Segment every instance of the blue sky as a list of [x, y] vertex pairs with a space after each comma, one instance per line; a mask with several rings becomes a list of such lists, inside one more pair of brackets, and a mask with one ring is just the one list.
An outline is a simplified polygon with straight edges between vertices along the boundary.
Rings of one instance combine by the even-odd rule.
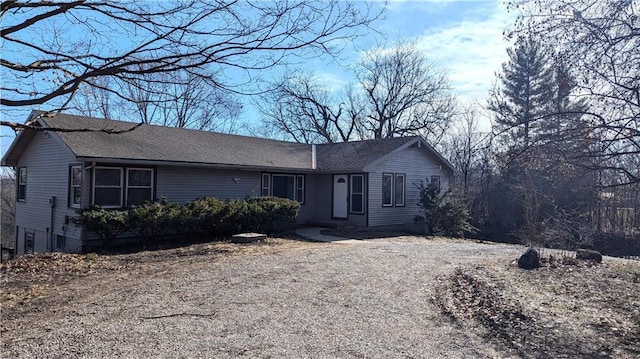
[[[360, 39], [354, 47], [349, 45], [338, 61], [344, 66], [358, 60], [360, 51], [385, 43], [391, 45], [394, 41], [403, 40], [415, 41], [430, 59], [447, 70], [454, 92], [463, 103], [477, 101], [485, 103], [488, 92], [502, 63], [508, 60], [506, 49], [509, 45], [503, 38], [502, 34], [505, 28], [513, 23], [514, 15], [508, 14], [502, 2], [497, 0], [469, 0], [465, 1], [447, 0], [426, 0], [420, 1], [398, 0], [389, 0], [384, 19], [373, 25], [377, 32]], [[352, 80], [346, 71], [337, 66], [334, 61], [322, 60], [315, 60], [308, 63], [305, 68], [309, 68], [326, 83], [338, 89]], [[13, 140], [13, 132], [2, 127], [2, 155]], [[31, 109], [10, 112], [13, 118], [7, 120], [23, 122]], [[244, 111], [241, 121], [254, 121], [256, 117], [251, 111]], [[378, 1], [373, 6], [380, 6], [384, 2]]]

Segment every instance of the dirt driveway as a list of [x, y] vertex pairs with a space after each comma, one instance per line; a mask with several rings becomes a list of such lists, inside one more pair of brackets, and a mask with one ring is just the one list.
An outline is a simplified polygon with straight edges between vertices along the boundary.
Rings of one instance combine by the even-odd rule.
[[[101, 257], [77, 270], [78, 276], [69, 276], [54, 272], [32, 274], [41, 284], [23, 283], [23, 293], [15, 290], [21, 284], [5, 276], [4, 283], [12, 290], [4, 292], [1, 357], [44, 358], [157, 358], [231, 358], [244, 357], [267, 358], [478, 358], [499, 356], [491, 344], [477, 336], [466, 333], [444, 316], [432, 302], [437, 283], [459, 266], [484, 266], [491, 262], [507, 264], [518, 256], [524, 247], [448, 240], [428, 240], [412, 237], [329, 243], [314, 243], [280, 240], [264, 245], [211, 245], [125, 256]], [[33, 291], [31, 300], [20, 299]]]

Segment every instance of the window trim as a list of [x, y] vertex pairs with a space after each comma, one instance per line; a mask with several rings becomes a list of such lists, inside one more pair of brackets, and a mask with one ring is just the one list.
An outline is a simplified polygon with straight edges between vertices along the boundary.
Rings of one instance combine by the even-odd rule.
[[[125, 179], [124, 200], [127, 207], [135, 207], [135, 205], [129, 205], [129, 189], [131, 188], [138, 189], [143, 188], [141, 189], [146, 189], [146, 188], [150, 189], [150, 196], [149, 201], [153, 201], [154, 197], [154, 176], [155, 172], [153, 168], [135, 167], [127, 167], [125, 173]], [[150, 186], [129, 186], [129, 173], [131, 170], [144, 171], [148, 171], [151, 173], [150, 182]]]
[[[404, 207], [406, 202], [405, 197], [406, 199], [406, 174], [404, 173], [395, 173], [394, 178], [393, 188], [393, 192], [394, 196], [393, 201], [395, 207]], [[400, 183], [402, 184], [402, 201], [400, 204], [396, 195], [396, 190], [399, 182]], [[403, 177], [401, 181], [399, 181], [399, 177]]]
[[[27, 176], [28, 176], [26, 167], [19, 167], [17, 168], [16, 179], [16, 201], [19, 202], [26, 202], [27, 180]], [[22, 174], [24, 171], [24, 183], [22, 183]], [[21, 194], [21, 187], [23, 187], [24, 188], [22, 192], [22, 197]]]
[[[96, 166], [93, 168], [92, 183], [92, 204], [100, 206], [102, 208], [123, 208], [123, 199], [124, 181], [123, 177], [124, 169], [123, 167], [99, 166]], [[117, 187], [113, 186], [100, 186], [97, 188], [119, 188], [120, 190], [119, 201], [119, 205], [114, 205], [102, 206], [95, 203], [96, 179], [96, 170], [101, 169], [120, 170], [120, 186]]]
[[[395, 177], [393, 173], [385, 172], [382, 173], [381, 193], [381, 197], [382, 207], [393, 207], [394, 181], [394, 177]], [[385, 203], [384, 200], [385, 195], [384, 194], [385, 190], [384, 185], [385, 187], [385, 177], [390, 177], [391, 181], [390, 190], [389, 203]]]
[[[81, 208], [83, 200], [83, 186], [84, 172], [83, 165], [79, 164], [71, 164], [69, 167], [69, 172], [68, 195], [68, 207], [75, 208]], [[73, 172], [74, 168], [80, 168], [80, 185], [73, 185]], [[73, 188], [80, 188], [80, 203], [74, 203], [73, 200], [74, 196], [73, 195]]]
[[[365, 214], [365, 200], [364, 196], [365, 190], [365, 181], [364, 174], [351, 174], [349, 181], [349, 199], [350, 197], [349, 206], [349, 213], [356, 214]], [[353, 196], [355, 194], [359, 194], [361, 197], [361, 210], [357, 211], [353, 210], [353, 205], [355, 202]], [[354, 178], [358, 177], [362, 178], [361, 179], [361, 192], [356, 192], [352, 189], [354, 188], [353, 183]]]
[[261, 196], [271, 196], [271, 175], [268, 173], [263, 173], [262, 175], [261, 192]]

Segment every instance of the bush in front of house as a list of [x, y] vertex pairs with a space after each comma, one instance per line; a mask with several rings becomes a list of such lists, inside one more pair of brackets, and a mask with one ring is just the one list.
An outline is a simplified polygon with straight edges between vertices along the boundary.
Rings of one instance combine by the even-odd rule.
[[169, 203], [165, 199], [155, 202], [146, 202], [141, 205], [128, 210], [128, 229], [142, 239], [147, 244], [155, 240], [160, 238], [166, 234], [179, 232], [182, 226], [181, 221], [184, 217], [181, 214], [183, 207], [176, 203]]
[[300, 204], [296, 201], [284, 198], [270, 197], [259, 197], [245, 200], [251, 205], [252, 213], [255, 213], [255, 221], [253, 230], [270, 234], [287, 232], [295, 228], [297, 218], [300, 208]]
[[182, 206], [181, 214], [184, 232], [197, 236], [219, 236], [223, 225], [225, 214], [225, 210], [226, 202], [213, 197], [201, 198], [189, 202]]
[[294, 228], [300, 207], [299, 203], [293, 200], [271, 197], [250, 198], [245, 200], [231, 200], [226, 202], [210, 197], [193, 200], [183, 205], [162, 200], [155, 202], [147, 202], [137, 207], [129, 209], [106, 209], [94, 207], [82, 211], [76, 221], [97, 234], [102, 240], [105, 247], [109, 247], [117, 236], [127, 231], [134, 233], [147, 244], [168, 234], [185, 234], [209, 237], [224, 237], [243, 232], [263, 232], [270, 234], [286, 232]]
[[109, 210], [98, 207], [91, 207], [81, 211], [78, 217], [75, 218], [75, 223], [82, 225], [87, 229], [96, 233], [102, 241], [105, 248], [109, 248], [113, 243], [114, 239], [119, 235], [128, 230], [129, 222], [127, 210]]
[[418, 219], [425, 224], [426, 230], [428, 235], [433, 235], [437, 233], [443, 232], [447, 235], [457, 236], [466, 232], [475, 232], [475, 228], [469, 222], [470, 217], [464, 201], [457, 197], [449, 190], [442, 194], [439, 187], [421, 181], [417, 186], [420, 192], [420, 198], [418, 202], [418, 206], [424, 215]]

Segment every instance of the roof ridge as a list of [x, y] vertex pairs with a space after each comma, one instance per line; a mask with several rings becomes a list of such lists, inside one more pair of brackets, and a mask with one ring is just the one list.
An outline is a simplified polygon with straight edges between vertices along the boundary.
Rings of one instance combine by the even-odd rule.
[[[170, 131], [190, 131], [199, 133], [210, 134], [228, 137], [240, 137], [246, 139], [268, 141], [275, 143], [276, 142], [286, 144], [292, 144], [311, 147], [311, 144], [307, 144], [290, 141], [269, 138], [249, 135], [241, 134], [227, 133], [215, 131], [210, 131], [197, 129], [176, 127], [156, 124], [145, 123], [140, 126], [146, 126], [156, 128], [168, 129]], [[59, 112], [54, 114], [54, 116], [45, 116], [41, 118], [46, 123], [50, 119], [56, 120], [55, 115], [65, 116], [98, 122], [108, 121], [109, 122], [114, 122], [120, 124], [139, 124], [140, 122], [127, 121], [103, 118]], [[33, 112], [47, 113], [47, 111], [33, 110]]]

